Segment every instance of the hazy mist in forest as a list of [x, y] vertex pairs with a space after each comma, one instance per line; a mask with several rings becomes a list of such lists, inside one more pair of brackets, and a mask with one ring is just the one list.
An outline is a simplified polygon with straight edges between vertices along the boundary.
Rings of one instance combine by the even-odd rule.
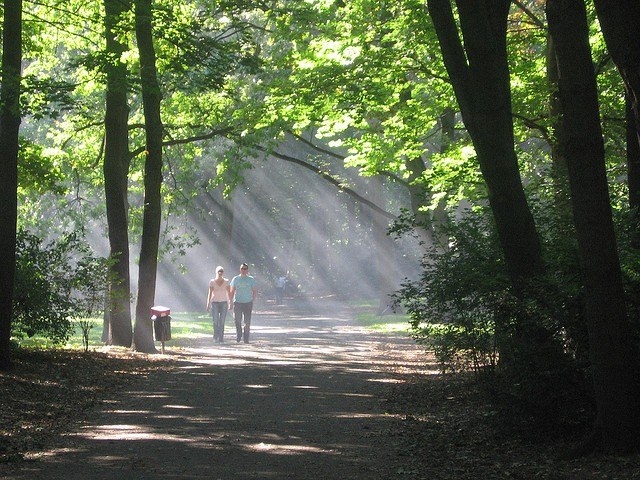
[[[394, 241], [383, 234], [383, 244], [375, 233], [371, 208], [358, 204], [314, 173], [294, 164], [272, 158], [267, 161], [257, 162], [254, 168], [246, 172], [244, 184], [233, 192], [231, 200], [204, 198], [199, 201], [205, 215], [191, 215], [187, 223], [197, 230], [200, 244], [188, 250], [186, 256], [174, 259], [164, 258], [159, 263], [155, 304], [169, 306], [173, 311], [193, 311], [204, 310], [209, 281], [217, 265], [223, 265], [227, 279], [237, 274], [241, 262], [249, 262], [251, 274], [257, 279], [259, 293], [258, 306], [273, 302], [275, 281], [280, 274], [287, 274], [291, 293], [299, 295], [338, 295], [346, 298], [365, 297], [379, 298], [381, 292], [396, 288], [405, 277], [414, 274], [419, 264], [418, 248], [411, 240]], [[221, 220], [221, 203], [233, 211], [232, 228]], [[362, 194], [368, 194], [363, 189], [381, 188], [374, 181], [359, 181], [355, 188]], [[132, 271], [132, 292], [136, 293], [137, 266]], [[382, 219], [384, 230], [390, 220]], [[132, 251], [132, 260], [138, 259]], [[184, 273], [177, 267], [183, 265]]]

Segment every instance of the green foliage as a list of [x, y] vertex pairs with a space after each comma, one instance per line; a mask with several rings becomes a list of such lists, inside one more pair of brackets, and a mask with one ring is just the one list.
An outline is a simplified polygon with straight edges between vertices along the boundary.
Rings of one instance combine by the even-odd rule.
[[57, 159], [44, 155], [42, 146], [26, 139], [21, 139], [19, 157], [19, 183], [20, 193], [24, 195], [34, 194], [43, 195], [50, 192], [56, 195], [63, 195], [67, 192], [64, 186], [64, 176], [58, 165]]
[[581, 305], [582, 287], [575, 247], [571, 238], [558, 234], [567, 230], [560, 227], [561, 220], [552, 216], [553, 209], [547, 205], [538, 212], [547, 212], [547, 217], [539, 219], [540, 233], [545, 245], [548, 270], [516, 293], [509, 281], [498, 241], [488, 212], [478, 209], [470, 211], [444, 228], [451, 242], [449, 248], [443, 251], [430, 250], [423, 260], [423, 274], [415, 281], [406, 281], [395, 297], [409, 312], [414, 338], [434, 351], [443, 372], [471, 370], [488, 374], [483, 375], [495, 396], [496, 408], [506, 414], [500, 418], [529, 423], [545, 430], [561, 422], [573, 423], [577, 412], [583, 412], [590, 397], [587, 365], [588, 345]]
[[230, 73], [246, 70], [252, 72], [259, 65], [251, 35], [252, 27], [242, 15], [246, 12], [226, 10], [216, 3], [213, 7], [203, 4], [191, 6], [192, 13], [184, 3], [176, 4], [158, 5], [154, 11], [154, 32], [158, 53], [158, 65], [163, 73], [163, 85], [171, 90], [176, 90], [197, 92], [218, 90], [224, 87]]
[[626, 296], [629, 315], [636, 337], [636, 343], [640, 346], [640, 250], [635, 245], [635, 235], [632, 228], [631, 211], [627, 208], [622, 208], [618, 210], [614, 210], [614, 218], [617, 228], [617, 234], [619, 250], [620, 263]]
[[441, 373], [452, 373], [469, 370], [479, 371], [485, 367], [495, 367], [497, 354], [495, 347], [494, 326], [490, 319], [484, 317], [475, 322], [469, 317], [466, 325], [450, 324], [427, 324], [419, 328], [415, 333], [418, 340], [432, 349], [440, 367]]
[[433, 348], [443, 371], [453, 371], [469, 367], [480, 369], [495, 364], [496, 350], [493, 339], [496, 313], [501, 309], [509, 285], [503, 262], [500, 256], [496, 237], [491, 228], [487, 215], [476, 215], [469, 212], [460, 223], [451, 222], [448, 226], [443, 226], [452, 242], [443, 253], [431, 248], [423, 260], [423, 273], [417, 281], [408, 281], [403, 284], [396, 298], [409, 312], [414, 336], [418, 341]]
[[15, 283], [12, 328], [12, 334], [19, 338], [38, 336], [44, 336], [56, 344], [64, 343], [73, 331], [73, 319], [91, 316], [103, 307], [107, 270], [107, 260], [93, 256], [87, 244], [83, 241], [81, 232], [72, 232], [46, 244], [39, 238], [22, 230], [18, 233], [16, 253], [16, 279]]
[[350, 305], [355, 312], [358, 323], [374, 331], [385, 333], [408, 333], [409, 329], [409, 319], [406, 314], [394, 312], [390, 310], [380, 313], [380, 299], [362, 299], [357, 301], [351, 301]]
[[66, 81], [48, 78], [39, 78], [33, 75], [23, 77], [23, 95], [21, 99], [23, 103], [21, 106], [23, 115], [31, 116], [36, 119], [50, 118], [54, 119], [59, 117], [65, 111], [70, 110], [73, 106], [73, 101], [70, 95], [76, 86]]

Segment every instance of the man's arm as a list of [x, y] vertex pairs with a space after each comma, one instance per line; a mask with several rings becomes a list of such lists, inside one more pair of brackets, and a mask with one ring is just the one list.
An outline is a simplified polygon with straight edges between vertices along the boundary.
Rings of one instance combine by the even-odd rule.
[[233, 305], [233, 301], [236, 288], [234, 286], [230, 286], [229, 291], [229, 305], [230, 307]]

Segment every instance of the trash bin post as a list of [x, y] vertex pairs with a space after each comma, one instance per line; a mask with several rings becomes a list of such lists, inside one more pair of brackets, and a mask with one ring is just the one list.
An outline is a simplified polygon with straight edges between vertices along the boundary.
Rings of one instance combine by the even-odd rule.
[[162, 306], [151, 307], [151, 317], [153, 324], [156, 341], [161, 341], [161, 351], [163, 355], [165, 352], [165, 341], [172, 339], [171, 338], [171, 322], [170, 309]]

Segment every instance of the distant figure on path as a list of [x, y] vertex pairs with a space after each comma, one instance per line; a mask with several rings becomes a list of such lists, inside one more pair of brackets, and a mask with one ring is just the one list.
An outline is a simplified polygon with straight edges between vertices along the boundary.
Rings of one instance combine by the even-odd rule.
[[286, 284], [286, 276], [284, 275], [280, 275], [276, 283], [276, 304], [278, 305], [282, 305], [285, 292]]
[[209, 283], [209, 288], [207, 300], [206, 311], [211, 309], [214, 335], [214, 342], [221, 343], [224, 341], [224, 330], [226, 317], [231, 299], [230, 290], [230, 282], [223, 276], [224, 270], [221, 265], [216, 268], [216, 278], [211, 279]]
[[248, 274], [249, 268], [247, 263], [242, 263], [240, 267], [240, 274], [235, 276], [230, 283], [230, 301], [229, 305], [234, 311], [234, 316], [238, 343], [243, 339], [245, 343], [249, 343], [250, 326], [253, 303], [257, 295], [256, 280]]

